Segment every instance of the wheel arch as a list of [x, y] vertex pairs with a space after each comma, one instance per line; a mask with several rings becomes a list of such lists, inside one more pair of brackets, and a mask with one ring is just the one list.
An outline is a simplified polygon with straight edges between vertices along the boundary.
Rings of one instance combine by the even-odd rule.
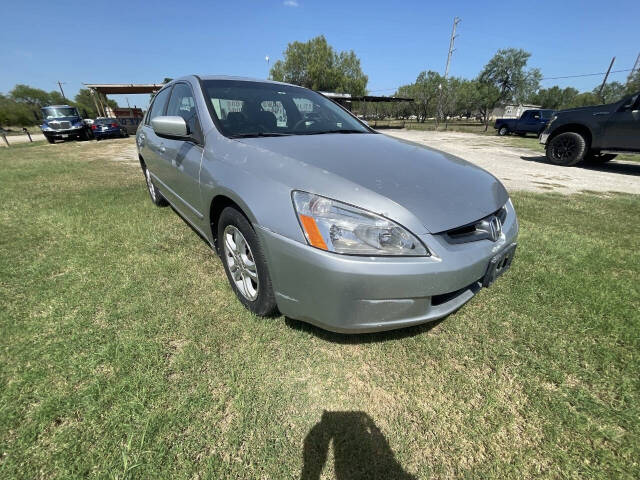
[[582, 135], [585, 139], [587, 151], [591, 148], [591, 146], [593, 139], [593, 134], [590, 128], [583, 124], [575, 123], [563, 125], [555, 129], [551, 134], [547, 142], [547, 146], [551, 140], [558, 135], [562, 133], [570, 132], [574, 132]]
[[224, 192], [218, 194], [211, 199], [209, 210], [209, 224], [211, 231], [211, 236], [215, 248], [219, 249], [217, 234], [219, 218], [223, 210], [228, 207], [233, 207], [246, 217], [250, 224], [255, 224], [255, 218], [248, 206], [234, 195], [229, 192]]

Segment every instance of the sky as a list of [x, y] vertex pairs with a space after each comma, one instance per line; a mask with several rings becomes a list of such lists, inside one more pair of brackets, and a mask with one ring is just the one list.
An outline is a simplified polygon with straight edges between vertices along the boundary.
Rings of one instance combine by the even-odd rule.
[[[449, 74], [473, 79], [499, 48], [520, 47], [531, 53], [530, 66], [540, 68], [544, 78], [605, 72], [612, 57], [617, 56], [613, 70], [632, 68], [640, 49], [640, 1], [545, 0], [508, 2], [400, 0], [394, 2], [370, 0], [249, 0], [196, 2], [157, 0], [153, 1], [87, 2], [29, 0], [25, 2], [9, 2], [0, 19], [0, 93], [7, 93], [19, 82], [47, 90], [58, 89], [56, 81], [61, 81], [67, 97], [72, 97], [84, 83], [154, 83], [192, 73], [235, 75], [266, 79], [269, 68], [264, 57], [269, 56], [271, 64], [281, 58], [288, 42], [305, 41], [322, 34], [336, 50], [353, 50], [360, 59], [362, 69], [369, 78], [368, 89], [371, 94], [392, 95], [398, 86], [413, 82], [420, 72], [429, 69], [444, 73], [453, 17], [461, 17]], [[581, 90], [591, 90], [602, 81], [603, 75], [543, 81], [542, 86], [573, 86]], [[147, 107], [148, 95], [110, 96], [123, 105]], [[611, 74], [610, 80], [625, 81], [628, 71]]]

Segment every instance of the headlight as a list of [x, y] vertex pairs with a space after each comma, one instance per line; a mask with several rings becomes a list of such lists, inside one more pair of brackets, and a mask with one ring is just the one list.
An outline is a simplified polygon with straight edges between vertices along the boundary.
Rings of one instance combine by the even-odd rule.
[[403, 227], [381, 216], [338, 201], [301, 191], [294, 191], [292, 195], [294, 206], [304, 233], [309, 244], [320, 249], [342, 254], [382, 256], [429, 256], [429, 252], [417, 238]]

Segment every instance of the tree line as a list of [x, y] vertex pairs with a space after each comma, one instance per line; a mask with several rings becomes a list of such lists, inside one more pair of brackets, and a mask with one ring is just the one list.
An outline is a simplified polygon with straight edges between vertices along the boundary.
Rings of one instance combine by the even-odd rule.
[[[60, 92], [54, 90], [49, 92], [23, 84], [18, 84], [6, 95], [0, 94], [0, 126], [29, 126], [41, 123], [41, 108], [48, 105], [71, 105], [77, 107], [82, 115], [89, 118], [96, 118], [99, 114], [96, 109], [92, 95], [89, 89], [80, 89], [73, 100], [64, 98]], [[102, 102], [112, 108], [118, 108], [117, 102], [109, 99], [102, 95]]]
[[[563, 88], [556, 86], [540, 88], [542, 76], [539, 69], [527, 67], [531, 54], [522, 49], [508, 48], [499, 50], [483, 68], [476, 78], [470, 79], [458, 77], [445, 78], [437, 72], [430, 70], [421, 72], [413, 83], [399, 87], [393, 96], [415, 99], [413, 102], [367, 104], [363, 102], [354, 102], [352, 108], [355, 113], [367, 116], [405, 118], [414, 117], [422, 123], [429, 118], [446, 121], [450, 117], [478, 117], [488, 127], [489, 119], [494, 108], [508, 104], [531, 104], [556, 110], [614, 102], [626, 94], [640, 91], [640, 71], [624, 84], [615, 81], [607, 83], [600, 94], [598, 86], [592, 92], [581, 92], [571, 87]], [[346, 93], [356, 96], [365, 95], [368, 78], [361, 70], [360, 61], [353, 51], [337, 52], [329, 45], [323, 35], [307, 41], [290, 43], [284, 53], [284, 58], [275, 63], [270, 72], [271, 79], [299, 85], [316, 90]]]
[[502, 49], [487, 63], [476, 78], [468, 79], [457, 77], [446, 78], [432, 70], [421, 72], [414, 83], [399, 87], [394, 96], [414, 99], [414, 101], [396, 104], [382, 103], [375, 107], [358, 104], [355, 108], [356, 113], [373, 114], [378, 117], [413, 118], [420, 122], [425, 122], [429, 118], [446, 121], [450, 117], [480, 118], [487, 129], [493, 108], [510, 104], [532, 104], [547, 109], [559, 110], [615, 102], [627, 94], [640, 91], [640, 71], [635, 73], [625, 84], [615, 81], [607, 83], [601, 93], [599, 86], [588, 92], [579, 92], [576, 88], [554, 86], [547, 88], [540, 88], [541, 74], [538, 68], [526, 68], [530, 54], [522, 49]]

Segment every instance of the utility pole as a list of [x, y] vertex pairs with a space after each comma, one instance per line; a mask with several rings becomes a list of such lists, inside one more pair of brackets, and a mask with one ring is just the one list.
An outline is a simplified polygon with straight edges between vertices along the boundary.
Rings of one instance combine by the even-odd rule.
[[67, 100], [66, 99], [62, 86], [64, 84], [59, 81], [57, 81], [57, 83], [58, 85], [63, 98], [63, 99]]
[[456, 36], [456, 30], [457, 26], [461, 19], [455, 16], [453, 23], [452, 33], [451, 34], [449, 50], [447, 60], [444, 77], [446, 81], [448, 76], [451, 58], [454, 50], [455, 50], [454, 45], [455, 40]]
[[640, 53], [639, 53], [636, 59], [634, 66], [631, 71], [627, 79], [627, 81], [630, 81], [633, 76], [635, 72], [640, 66]]
[[599, 90], [599, 95], [604, 104], [604, 98], [602, 97], [602, 93], [613, 65], [616, 57], [614, 56], [612, 59], [601, 86]]
[[[444, 76], [444, 80], [446, 81], [448, 76], [450, 65], [452, 55], [455, 49], [454, 46], [456, 36], [456, 31], [458, 23], [460, 23], [461, 19], [458, 16], [454, 17], [452, 31], [450, 39], [450, 43]], [[438, 113], [436, 118], [436, 122], [438, 123], [439, 119], [443, 116], [442, 107], [443, 85], [439, 84], [439, 90]], [[437, 123], [435, 128], [437, 129]]]

